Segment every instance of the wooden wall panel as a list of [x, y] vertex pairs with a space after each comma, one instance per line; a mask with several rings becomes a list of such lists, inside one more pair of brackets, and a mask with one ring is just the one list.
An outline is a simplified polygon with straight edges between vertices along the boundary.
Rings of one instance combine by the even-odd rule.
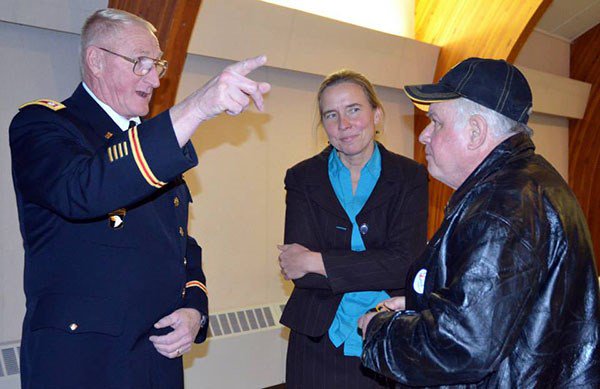
[[161, 87], [156, 90], [151, 103], [149, 116], [153, 116], [171, 107], [175, 102], [176, 94], [187, 53], [188, 46], [202, 0], [109, 0], [108, 7], [120, 9], [133, 13], [151, 22], [157, 29], [157, 36], [164, 54], [164, 58], [170, 63], [166, 76], [161, 80]]
[[[551, 0], [525, 0], [521, 1], [507, 0], [415, 0], [415, 36], [417, 40], [441, 46], [441, 50], [436, 69], [435, 82], [453, 66], [460, 61], [472, 56], [502, 59], [513, 61], [532, 30], [551, 2]], [[444, 208], [453, 190], [436, 180], [431, 179], [429, 190], [430, 198], [428, 232], [430, 236], [436, 231], [443, 219]], [[415, 141], [414, 154], [417, 161], [425, 163], [423, 146], [418, 141], [418, 136], [428, 122], [427, 118], [415, 111]]]
[[571, 47], [570, 72], [571, 78], [591, 83], [592, 87], [586, 111], [583, 118], [579, 120], [570, 120], [569, 127], [569, 183], [576, 195], [587, 218], [593, 242], [597, 266], [600, 270], [600, 202], [596, 196], [600, 193], [600, 41], [600, 23], [592, 29], [574, 41]]

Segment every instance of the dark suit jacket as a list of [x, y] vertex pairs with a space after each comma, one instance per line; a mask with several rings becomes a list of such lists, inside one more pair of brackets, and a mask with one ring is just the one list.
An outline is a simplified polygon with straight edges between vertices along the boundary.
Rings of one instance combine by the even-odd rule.
[[352, 224], [336, 196], [328, 176], [328, 158], [333, 149], [330, 145], [321, 153], [294, 166], [287, 171], [285, 182], [287, 193], [286, 199], [285, 244], [297, 243], [322, 254], [327, 277], [312, 273], [294, 281], [295, 287], [282, 315], [281, 323], [300, 333], [311, 336], [321, 336], [328, 330], [342, 297], [345, 292], [372, 290], [386, 290], [393, 295], [401, 295], [404, 287], [406, 273], [411, 263], [425, 247], [428, 197], [427, 174], [424, 167], [412, 160], [390, 152], [379, 143], [382, 167], [380, 177], [370, 197], [356, 218], [357, 223], [364, 233], [362, 237], [367, 251], [358, 252], [350, 251]]
[[[25, 271], [24, 284], [27, 301], [21, 348], [22, 388], [61, 387], [111, 388], [176, 387], [182, 383], [181, 358], [170, 360], [158, 353], [147, 338], [157, 332], [152, 325], [162, 317], [181, 307], [193, 307], [206, 314], [208, 309], [200, 247], [187, 233], [188, 206], [192, 199], [180, 174], [198, 163], [191, 142], [182, 149], [177, 144], [168, 111], [128, 131], [123, 132], [80, 85], [71, 97], [64, 102], [65, 106], [32, 104], [22, 108], [10, 125], [10, 140], [14, 181], [20, 225], [25, 251]], [[111, 222], [111, 215], [116, 209], [122, 224]], [[203, 341], [206, 335], [206, 326], [195, 341]]]

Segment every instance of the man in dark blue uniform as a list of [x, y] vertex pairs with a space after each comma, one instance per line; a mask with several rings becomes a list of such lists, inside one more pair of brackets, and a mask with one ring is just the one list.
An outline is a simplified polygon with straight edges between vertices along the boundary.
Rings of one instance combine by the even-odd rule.
[[20, 224], [25, 250], [25, 290], [27, 301], [21, 348], [22, 387], [27, 388], [174, 388], [183, 386], [182, 354], [189, 351], [193, 342], [201, 342], [206, 338], [208, 301], [201, 261], [201, 248], [187, 233], [188, 206], [192, 199], [181, 174], [197, 164], [197, 158], [189, 138], [200, 124], [224, 111], [234, 115], [243, 111], [252, 100], [262, 111], [263, 97], [271, 86], [244, 77], [251, 71], [265, 63], [264, 55], [234, 64], [179, 104], [150, 120], [141, 122], [140, 117], [148, 113], [151, 96], [167, 68], [151, 24], [129, 13], [108, 9], [96, 12], [86, 22], [82, 30], [81, 59], [83, 81], [71, 97], [61, 103], [51, 100], [39, 100], [23, 105], [11, 123], [10, 136], [14, 180]]

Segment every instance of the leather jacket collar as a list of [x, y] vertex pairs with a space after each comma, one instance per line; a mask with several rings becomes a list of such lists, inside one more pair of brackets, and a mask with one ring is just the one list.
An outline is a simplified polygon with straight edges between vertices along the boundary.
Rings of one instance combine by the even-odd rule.
[[529, 136], [523, 133], [518, 133], [500, 143], [468, 177], [462, 185], [456, 190], [447, 203], [445, 211], [445, 217], [447, 218], [455, 212], [457, 205], [461, 203], [465, 195], [469, 194], [478, 185], [502, 168], [508, 163], [518, 159], [530, 156], [534, 153], [535, 147]]

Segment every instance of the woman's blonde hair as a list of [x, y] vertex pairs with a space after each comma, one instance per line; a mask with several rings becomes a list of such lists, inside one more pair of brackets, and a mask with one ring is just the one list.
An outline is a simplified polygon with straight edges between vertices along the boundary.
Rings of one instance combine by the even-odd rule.
[[322, 110], [321, 101], [324, 91], [328, 88], [335, 85], [346, 82], [353, 83], [361, 87], [370, 104], [373, 109], [380, 108], [383, 117], [385, 113], [383, 106], [377, 95], [373, 86], [369, 80], [362, 74], [358, 72], [346, 69], [341, 69], [328, 75], [322, 82], [318, 90], [317, 99], [319, 114], [319, 120], [322, 125]]

